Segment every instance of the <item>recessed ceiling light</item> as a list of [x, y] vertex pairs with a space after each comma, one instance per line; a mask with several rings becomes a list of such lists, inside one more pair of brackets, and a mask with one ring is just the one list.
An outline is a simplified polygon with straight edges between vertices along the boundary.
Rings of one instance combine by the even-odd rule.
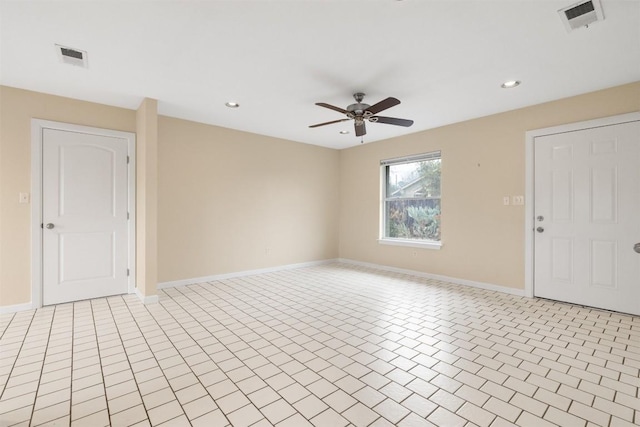
[[237, 108], [241, 105], [240, 104], [236, 102], [233, 102], [229, 101], [231, 102], [226, 102], [225, 105], [230, 108]]
[[520, 81], [516, 80], [505, 81], [501, 86], [503, 88], [514, 88], [520, 85], [521, 83]]
[[338, 132], [343, 135], [348, 134], [349, 134], [349, 131], [343, 130]]

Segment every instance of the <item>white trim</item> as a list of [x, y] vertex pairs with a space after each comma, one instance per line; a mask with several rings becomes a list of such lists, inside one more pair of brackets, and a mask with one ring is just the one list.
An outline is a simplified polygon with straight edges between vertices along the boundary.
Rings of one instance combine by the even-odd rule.
[[377, 264], [358, 261], [349, 259], [339, 258], [338, 261], [342, 263], [360, 266], [386, 271], [410, 275], [423, 278], [433, 279], [460, 285], [483, 289], [495, 291], [512, 295], [525, 297], [525, 290], [512, 288], [499, 285], [456, 278], [447, 276], [439, 275], [412, 270], [393, 267]]
[[129, 235], [128, 262], [129, 277], [128, 282], [128, 292], [131, 294], [137, 289], [136, 278], [136, 202], [136, 133], [127, 133], [132, 137], [128, 141], [128, 181], [129, 185], [128, 192], [128, 201], [129, 223], [128, 231]]
[[129, 246], [128, 261], [129, 267], [128, 292], [132, 293], [136, 290], [135, 276], [135, 249], [136, 245], [135, 220], [135, 202], [136, 198], [135, 187], [135, 170], [136, 134], [129, 132], [105, 129], [64, 123], [32, 118], [31, 123], [31, 254], [31, 307], [36, 308], [42, 307], [42, 212], [42, 140], [44, 129], [52, 129], [120, 138], [127, 140], [129, 161], [128, 168], [128, 207], [130, 216], [129, 221]]
[[524, 229], [525, 235], [525, 287], [524, 292], [527, 297], [534, 297], [534, 219], [535, 215], [534, 184], [535, 173], [534, 152], [535, 138], [550, 135], [577, 131], [592, 128], [614, 125], [636, 121], [640, 121], [640, 112], [633, 112], [624, 114], [562, 125], [539, 129], [532, 130], [525, 132], [525, 225]]
[[382, 238], [377, 240], [379, 244], [395, 246], [413, 247], [425, 249], [438, 250], [442, 249], [442, 243], [434, 241], [426, 241], [402, 239]]
[[275, 272], [302, 268], [328, 264], [333, 263], [338, 261], [338, 259], [326, 259], [328, 260], [323, 260], [291, 264], [273, 267], [235, 272], [187, 279], [158, 283], [157, 285], [157, 289], [162, 289], [182, 286], [208, 282], [227, 279]]
[[0, 306], [0, 314], [9, 314], [17, 312], [25, 311], [34, 309], [35, 308], [31, 302], [27, 303], [19, 304], [7, 306]]
[[388, 166], [422, 161], [440, 159], [441, 157], [441, 150], [431, 152], [398, 157], [390, 159], [384, 159], [380, 161], [380, 166]]
[[159, 302], [159, 297], [158, 295], [154, 295], [146, 296], [141, 293], [139, 288], [136, 288], [135, 291], [136, 296], [139, 298], [142, 303], [146, 305], [151, 304], [155, 304]]
[[33, 307], [38, 308], [42, 306], [42, 196], [42, 135], [45, 123], [33, 118], [31, 124], [31, 302]]

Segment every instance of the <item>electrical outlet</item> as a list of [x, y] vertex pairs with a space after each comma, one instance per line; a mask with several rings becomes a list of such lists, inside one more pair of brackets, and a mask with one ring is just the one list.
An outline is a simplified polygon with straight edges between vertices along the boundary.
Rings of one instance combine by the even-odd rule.
[[414, 250], [412, 253], [412, 255], [413, 257], [417, 257], [417, 251]]
[[517, 196], [513, 196], [512, 199], [512, 204], [515, 205], [524, 205], [524, 196], [519, 195]]
[[506, 206], [510, 205], [510, 197], [508, 196], [504, 196], [503, 199], [503, 205]]
[[19, 193], [19, 203], [24, 204], [28, 204], [30, 201], [30, 194], [28, 193]]

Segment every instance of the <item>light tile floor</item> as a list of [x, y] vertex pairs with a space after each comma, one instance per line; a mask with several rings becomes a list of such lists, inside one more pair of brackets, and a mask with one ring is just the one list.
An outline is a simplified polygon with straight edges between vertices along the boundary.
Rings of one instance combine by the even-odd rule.
[[554, 302], [526, 298], [342, 264], [333, 264], [169, 289], [161, 293], [160, 304], [145, 306], [134, 296], [104, 298], [0, 316], [0, 425], [143, 426], [147, 425], [184, 426], [425, 426], [624, 426], [640, 424], [640, 318]]

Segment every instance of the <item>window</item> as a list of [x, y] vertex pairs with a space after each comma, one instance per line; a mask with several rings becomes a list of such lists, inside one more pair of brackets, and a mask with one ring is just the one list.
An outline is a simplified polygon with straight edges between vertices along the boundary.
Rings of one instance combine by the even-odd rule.
[[441, 168], [441, 156], [439, 151], [425, 154], [381, 161], [383, 194], [383, 199], [381, 233], [381, 243], [440, 247], [441, 192], [440, 188]]

